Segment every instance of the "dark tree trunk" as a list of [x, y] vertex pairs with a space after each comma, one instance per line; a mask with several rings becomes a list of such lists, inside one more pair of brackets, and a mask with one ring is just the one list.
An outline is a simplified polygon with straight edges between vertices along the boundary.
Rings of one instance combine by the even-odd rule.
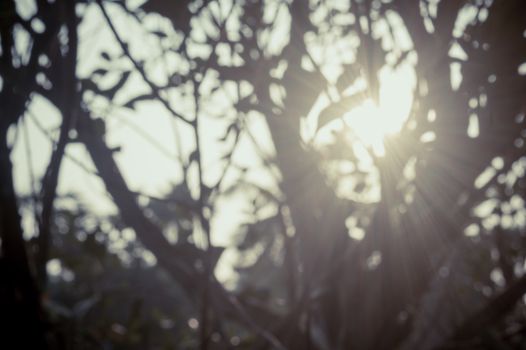
[[0, 236], [1, 240], [0, 275], [0, 347], [8, 349], [8, 344], [20, 349], [47, 349], [44, 325], [39, 293], [31, 272], [25, 247], [16, 198], [13, 185], [12, 168], [10, 157], [10, 150], [7, 143], [7, 125], [2, 125], [0, 140]]

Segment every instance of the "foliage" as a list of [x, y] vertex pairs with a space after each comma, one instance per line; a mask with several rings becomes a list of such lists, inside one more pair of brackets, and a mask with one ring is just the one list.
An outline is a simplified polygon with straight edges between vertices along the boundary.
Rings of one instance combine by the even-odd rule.
[[[0, 268], [3, 272], [0, 299], [6, 310], [0, 328], [19, 348], [88, 349], [200, 348], [355, 349], [517, 348], [524, 342], [525, 180], [526, 3], [519, 0], [413, 1], [404, 0], [296, 1], [269, 0], [159, 1], [6, 1], [0, 4], [1, 63], [0, 80], [1, 131]], [[129, 124], [140, 117], [139, 134], [178, 166], [163, 197], [132, 188], [120, 157], [130, 145], [114, 145], [116, 119]], [[385, 74], [402, 71], [414, 78], [406, 120], [380, 144], [371, 144], [355, 133], [347, 112], [386, 103]], [[81, 199], [57, 193], [62, 160], [74, 146], [82, 145], [95, 167], [82, 169], [102, 181], [118, 213], [101, 215], [84, 206]], [[26, 193], [14, 193], [12, 153], [29, 120], [43, 130], [54, 146], [47, 168]], [[226, 201], [240, 195], [247, 204], [236, 219], [243, 222], [232, 247], [217, 246], [217, 218]], [[158, 114], [169, 115], [177, 147], [175, 156], [162, 142], [144, 132]], [[62, 118], [57, 131], [44, 128], [47, 115], [31, 112], [38, 96], [57, 108]], [[223, 256], [236, 251], [235, 286], [227, 289], [216, 276]], [[81, 49], [90, 38], [82, 29], [94, 26], [108, 31], [94, 61]], [[24, 221], [35, 220], [36, 232], [23, 232], [18, 209]], [[397, 111], [384, 109], [380, 123], [389, 124]], [[205, 140], [212, 130], [220, 137]], [[265, 132], [253, 132], [264, 122]], [[138, 152], [133, 159], [147, 163]], [[220, 169], [209, 166], [211, 158]]]

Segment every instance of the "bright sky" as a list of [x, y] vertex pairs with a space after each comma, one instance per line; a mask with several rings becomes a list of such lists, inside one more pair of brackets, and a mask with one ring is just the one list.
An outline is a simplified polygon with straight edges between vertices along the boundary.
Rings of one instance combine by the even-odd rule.
[[[121, 109], [111, 111], [107, 117], [107, 141], [110, 146], [122, 146], [122, 151], [116, 155], [116, 159], [131, 189], [138, 190], [150, 195], [161, 196], [169, 190], [170, 186], [180, 182], [182, 174], [176, 156], [179, 143], [182, 149], [183, 158], [193, 150], [194, 143], [191, 130], [183, 124], [174, 120], [160, 104], [153, 102], [140, 103], [136, 112], [128, 112]], [[412, 99], [412, 92], [415, 82], [414, 72], [411, 65], [403, 64], [396, 70], [385, 68], [380, 73], [380, 96], [378, 106], [369, 100], [345, 113], [344, 119], [362, 141], [381, 155], [383, 136], [399, 131], [408, 114]], [[29, 193], [31, 188], [31, 173], [35, 179], [41, 178], [51, 154], [51, 142], [38, 127], [35, 120], [55, 136], [61, 120], [58, 111], [43, 99], [36, 96], [29, 108], [29, 115], [23, 120], [16, 139], [13, 155], [16, 188], [19, 193]], [[63, 160], [58, 192], [62, 194], [73, 192], [80, 196], [82, 202], [98, 214], [114, 213], [116, 209], [107, 195], [101, 181], [69, 158]], [[78, 71], [79, 76], [85, 76], [100, 64], [100, 51], [119, 54], [112, 40], [112, 36], [102, 19], [97, 8], [92, 6], [80, 28], [79, 66]], [[213, 185], [224, 164], [219, 160], [228, 148], [218, 141], [223, 135], [227, 125], [209, 112], [204, 111], [201, 123], [201, 134], [204, 166], [206, 174], [205, 181]], [[239, 194], [221, 203], [212, 223], [213, 244], [226, 245], [230, 243], [237, 227], [248, 217], [242, 213], [249, 207], [249, 198]], [[248, 179], [265, 188], [274, 189], [274, 181], [257, 156], [251, 141], [245, 137], [235, 156], [236, 163], [249, 168]], [[268, 130], [263, 117], [255, 114], [250, 117], [249, 126], [258, 143], [266, 154], [271, 155], [273, 151]], [[83, 146], [78, 144], [70, 144], [67, 148], [67, 154], [90, 169], [95, 169]], [[116, 14], [115, 23], [122, 36], [130, 38], [140, 33], [140, 29]], [[146, 89], [138, 75], [132, 75], [130, 87], [125, 94], [117, 95], [117, 100], [124, 101]], [[144, 52], [155, 54], [155, 42], [131, 40], [130, 50], [140, 56]], [[26, 232], [32, 232], [34, 225], [30, 213], [24, 213], [24, 224]], [[154, 79], [164, 79], [162, 69], [154, 73]], [[174, 142], [174, 123], [178, 131], [180, 143]], [[234, 258], [231, 252], [227, 252], [225, 260]], [[225, 279], [228, 274], [226, 267], [221, 274]], [[184, 106], [185, 100], [178, 99], [177, 103]], [[318, 55], [314, 49], [314, 56]]]
[[380, 82], [379, 101], [377, 105], [372, 99], [366, 101], [361, 105], [348, 112], [344, 117], [347, 123], [364, 143], [371, 146], [375, 152], [380, 156], [383, 152], [383, 141], [386, 136], [395, 134], [400, 131], [404, 123], [408, 119], [413, 98], [413, 92], [416, 80], [414, 71], [410, 65], [404, 65], [396, 71], [385, 67], [380, 74]]

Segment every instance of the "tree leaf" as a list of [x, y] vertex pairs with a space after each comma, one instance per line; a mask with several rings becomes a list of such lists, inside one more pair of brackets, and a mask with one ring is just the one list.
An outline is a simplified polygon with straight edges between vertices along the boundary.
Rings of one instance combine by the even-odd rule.
[[189, 163], [193, 163], [191, 162], [196, 161], [198, 160], [198, 152], [199, 151], [195, 150], [189, 155]]
[[336, 119], [340, 118], [346, 113], [352, 109], [357, 106], [362, 102], [366, 100], [367, 96], [365, 92], [362, 91], [352, 95], [344, 97], [337, 102], [331, 104], [322, 111], [319, 116], [318, 121], [318, 130], [330, 122]]
[[165, 32], [161, 31], [152, 31], [151, 33], [156, 36], [162, 39], [162, 38], [166, 38], [167, 36], [167, 34]]
[[111, 100], [120, 89], [124, 86], [128, 79], [131, 73], [131, 71], [124, 71], [120, 78], [114, 86], [108, 89], [102, 91], [107, 98]]
[[228, 139], [228, 138], [231, 133], [231, 132], [235, 131], [237, 134], [239, 131], [239, 127], [236, 121], [228, 126], [226, 130], [224, 135], [218, 140], [224, 142]]
[[123, 105], [123, 107], [131, 109], [135, 109], [135, 104], [139, 102], [144, 101], [152, 100], [155, 98], [154, 94], [150, 93], [147, 94], [139, 95], [131, 99]]
[[108, 61], [112, 59], [111, 58], [110, 56], [107, 52], [103, 51], [105, 52], [101, 52], [101, 54], [100, 54], [103, 59]]
[[99, 68], [92, 72], [91, 76], [98, 75], [103, 75], [107, 74], [108, 70], [104, 68]]

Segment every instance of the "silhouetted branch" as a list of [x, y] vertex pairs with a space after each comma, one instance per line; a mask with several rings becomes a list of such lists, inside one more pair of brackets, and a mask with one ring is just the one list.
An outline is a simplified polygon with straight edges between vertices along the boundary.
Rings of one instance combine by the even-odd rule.
[[523, 276], [514, 283], [503, 292], [488, 303], [484, 308], [467, 318], [452, 336], [448, 343], [453, 343], [471, 338], [481, 334], [486, 329], [497, 322], [505, 315], [512, 310], [515, 305], [523, 296], [526, 292], [526, 276]]
[[35, 233], [38, 232], [39, 220], [40, 220], [38, 212], [38, 199], [37, 192], [35, 187], [36, 181], [33, 166], [33, 160], [31, 147], [29, 137], [28, 130], [27, 115], [22, 121], [23, 124], [20, 126], [23, 130], [24, 144], [26, 151], [27, 164], [29, 173], [32, 204], [35, 223]]
[[[136, 201], [135, 195], [129, 191], [110, 150], [94, 129], [91, 118], [84, 112], [79, 112], [79, 137], [86, 146], [100, 175], [113, 198], [125, 223], [134, 229], [139, 239], [145, 247], [154, 253], [160, 265], [166, 269], [182, 287], [192, 300], [196, 297], [194, 290], [201, 288], [201, 273], [192, 266], [192, 262], [203, 258], [203, 252], [191, 245], [178, 246], [170, 244], [159, 227], [146, 218]], [[228, 293], [219, 282], [212, 278], [211, 285], [211, 295], [214, 299], [214, 306], [222, 308], [230, 309], [230, 313], [241, 322], [247, 324], [258, 334], [277, 349], [285, 349], [277, 338], [257, 325], [246, 312], [236, 298]]]
[[49, 250], [51, 235], [51, 226], [53, 210], [53, 204], [56, 194], [56, 189], [58, 184], [59, 172], [61, 163], [69, 137], [69, 132], [72, 126], [77, 103], [77, 81], [76, 77], [77, 49], [77, 18], [75, 12], [75, 1], [69, 1], [64, 4], [65, 8], [65, 20], [68, 31], [68, 50], [63, 62], [61, 86], [58, 87], [61, 91], [62, 98], [58, 106], [62, 114], [62, 122], [60, 128], [60, 134], [42, 182], [42, 211], [40, 216], [39, 227], [38, 245], [39, 249], [37, 258], [38, 276], [39, 282], [42, 288], [46, 288], [47, 276], [46, 266], [49, 254]]
[[97, 3], [102, 12], [104, 17], [114, 36], [121, 48], [124, 53], [132, 63], [136, 70], [139, 72], [143, 79], [150, 88], [152, 92], [156, 97], [165, 107], [173, 116], [178, 118], [186, 123], [191, 125], [193, 122], [184, 117], [184, 116], [173, 109], [170, 104], [166, 99], [162, 97], [160, 93], [160, 89], [148, 78], [143, 66], [133, 58], [127, 46], [121, 38], [118, 33], [109, 16], [104, 8], [102, 0], [96, 0]]

